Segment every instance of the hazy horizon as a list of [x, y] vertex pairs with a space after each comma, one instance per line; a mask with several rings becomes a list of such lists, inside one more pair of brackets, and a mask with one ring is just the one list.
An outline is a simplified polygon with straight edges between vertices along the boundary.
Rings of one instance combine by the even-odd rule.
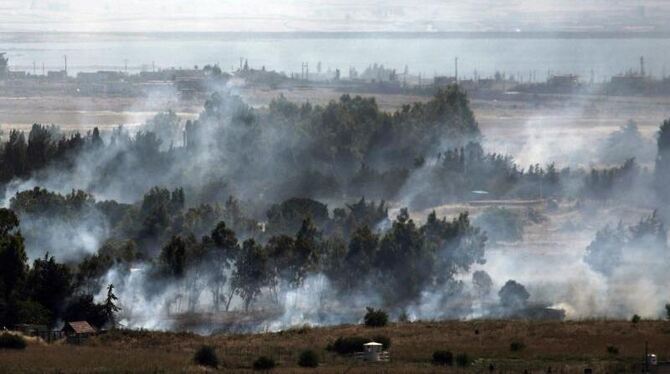
[[656, 0], [640, 1], [626, 0], [612, 1], [596, 0], [578, 1], [538, 0], [505, 0], [501, 1], [483, 0], [464, 2], [429, 0], [421, 0], [408, 4], [400, 0], [378, 1], [325, 0], [291, 0], [279, 3], [260, 0], [238, 1], [192, 0], [139, 1], [127, 0], [90, 2], [81, 0], [34, 0], [30, 1], [6, 0], [0, 6], [0, 32], [32, 31], [37, 32], [193, 32], [204, 31], [277, 32], [324, 31], [328, 32], [365, 31], [385, 32], [484, 31], [570, 31], [574, 32], [589, 31], [667, 31], [666, 20], [670, 12], [670, 4]]

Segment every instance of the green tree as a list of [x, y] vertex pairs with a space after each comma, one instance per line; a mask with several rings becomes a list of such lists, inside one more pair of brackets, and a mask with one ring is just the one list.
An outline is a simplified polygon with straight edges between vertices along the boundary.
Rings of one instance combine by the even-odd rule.
[[49, 310], [54, 318], [60, 315], [65, 305], [65, 301], [71, 294], [73, 290], [72, 280], [72, 276], [68, 267], [55, 261], [54, 257], [46, 253], [42, 259], [36, 259], [28, 275], [26, 283], [27, 289], [32, 299], [38, 302]]
[[248, 239], [243, 243], [241, 253], [236, 265], [231, 284], [236, 293], [243, 299], [244, 303], [245, 311], [248, 311], [250, 306], [257, 296], [261, 293], [261, 289], [267, 285], [268, 281], [268, 259], [262, 246], [257, 243], [252, 239]]
[[375, 268], [386, 282], [384, 291], [387, 301], [392, 304], [403, 303], [414, 300], [419, 297], [421, 291], [424, 287], [432, 274], [432, 258], [424, 251], [423, 238], [419, 230], [412, 219], [410, 219], [407, 209], [402, 209], [395, 220], [391, 229], [385, 234], [380, 243], [380, 247], [375, 260]]
[[358, 282], [361, 282], [363, 277], [371, 275], [378, 249], [379, 241], [379, 237], [371, 231], [369, 227], [366, 225], [357, 229], [354, 232], [349, 243], [348, 251], [344, 259], [343, 273], [341, 277], [344, 289], [351, 289], [359, 285]]
[[18, 218], [13, 211], [4, 208], [0, 208], [0, 295], [7, 301], [18, 289], [18, 288], [27, 275], [28, 267], [23, 238], [19, 230], [19, 222]]
[[223, 291], [228, 279], [227, 274], [240, 253], [239, 244], [235, 232], [227, 227], [224, 221], [220, 221], [212, 232], [210, 237], [204, 238], [205, 246], [208, 250], [208, 256], [212, 261], [212, 267], [209, 279], [210, 289], [212, 294], [214, 309], [218, 311], [222, 302], [226, 302], [226, 309], [227, 311], [234, 293], [231, 292], [227, 298], [223, 295]]

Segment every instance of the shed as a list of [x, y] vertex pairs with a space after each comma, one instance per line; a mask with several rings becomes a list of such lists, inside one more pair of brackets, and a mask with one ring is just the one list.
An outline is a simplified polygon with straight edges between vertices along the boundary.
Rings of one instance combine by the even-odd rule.
[[356, 353], [356, 357], [365, 361], [374, 362], [378, 362], [382, 361], [385, 362], [390, 361], [390, 355], [388, 351], [383, 351], [383, 344], [376, 342], [368, 342], [363, 345], [365, 351]]
[[66, 322], [62, 330], [66, 336], [69, 343], [73, 343], [78, 344], [85, 340], [92, 335], [96, 334], [97, 332], [88, 322], [84, 321], [74, 321], [72, 322]]

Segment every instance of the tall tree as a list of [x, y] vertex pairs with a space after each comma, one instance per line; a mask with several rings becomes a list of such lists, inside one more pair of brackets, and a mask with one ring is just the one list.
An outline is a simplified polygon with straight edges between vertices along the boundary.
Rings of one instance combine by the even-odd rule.
[[105, 313], [107, 317], [107, 321], [111, 328], [116, 328], [116, 318], [115, 313], [120, 312], [121, 308], [115, 304], [118, 300], [117, 296], [113, 292], [114, 288], [113, 284], [110, 283], [107, 288], [107, 296], [105, 301], [104, 306]]
[[238, 295], [243, 299], [245, 311], [248, 311], [252, 303], [261, 292], [261, 289], [267, 285], [269, 272], [268, 271], [268, 260], [265, 252], [262, 246], [257, 243], [252, 239], [248, 239], [243, 244], [240, 256], [237, 262], [236, 270], [233, 274], [232, 285]]
[[4, 208], [0, 208], [0, 295], [7, 301], [18, 289], [18, 287], [25, 278], [28, 270], [27, 263], [27, 257], [25, 251], [23, 238], [18, 228], [19, 224], [18, 218], [13, 211]]
[[207, 256], [212, 260], [209, 280], [210, 288], [212, 294], [214, 309], [218, 312], [221, 302], [225, 301], [228, 308], [229, 302], [233, 296], [233, 292], [228, 296], [227, 301], [223, 293], [224, 288], [228, 280], [228, 274], [231, 267], [239, 255], [240, 250], [237, 238], [235, 232], [227, 227], [225, 221], [220, 221], [212, 232], [210, 237], [205, 237], [203, 240], [208, 251]]
[[65, 305], [65, 301], [71, 294], [73, 289], [72, 282], [72, 276], [67, 266], [56, 262], [53, 256], [46, 253], [42, 259], [36, 259], [28, 275], [27, 282], [27, 289], [33, 299], [41, 304], [48, 309], [54, 317], [59, 316]]

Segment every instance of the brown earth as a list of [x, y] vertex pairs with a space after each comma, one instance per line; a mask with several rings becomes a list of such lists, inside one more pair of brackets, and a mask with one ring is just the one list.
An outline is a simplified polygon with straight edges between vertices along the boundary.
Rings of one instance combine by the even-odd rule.
[[[206, 370], [192, 363], [191, 359], [196, 349], [205, 343], [214, 346], [222, 363], [219, 372], [250, 372], [253, 360], [262, 355], [270, 356], [278, 362], [277, 372], [311, 372], [316, 370], [298, 368], [297, 360], [301, 350], [314, 349], [322, 360], [318, 372], [336, 373], [489, 372], [489, 365], [493, 365], [496, 373], [546, 372], [549, 367], [552, 373], [581, 373], [587, 367], [593, 368], [595, 373], [632, 372], [632, 366], [643, 358], [645, 340], [649, 345], [649, 351], [657, 354], [660, 360], [670, 359], [670, 322], [644, 320], [640, 322], [590, 320], [566, 322], [473, 320], [465, 322], [458, 321], [397, 323], [381, 328], [348, 325], [324, 328], [303, 327], [282, 332], [257, 334], [201, 336], [187, 333], [173, 333], [138, 331], [115, 331], [93, 338], [85, 345], [75, 346], [59, 343], [48, 345], [31, 343], [25, 351], [0, 350], [0, 373], [43, 372], [75, 373], [88, 372], [200, 372]], [[327, 351], [326, 347], [338, 337], [354, 335], [369, 337], [384, 335], [391, 339], [391, 363], [367, 364]], [[466, 353], [475, 361], [466, 369], [436, 367], [431, 364], [432, 353], [437, 350], [450, 350], [453, 354]], [[526, 347], [514, 353], [510, 348], [511, 342], [522, 342]], [[608, 345], [618, 349], [617, 355], [608, 351]]]

